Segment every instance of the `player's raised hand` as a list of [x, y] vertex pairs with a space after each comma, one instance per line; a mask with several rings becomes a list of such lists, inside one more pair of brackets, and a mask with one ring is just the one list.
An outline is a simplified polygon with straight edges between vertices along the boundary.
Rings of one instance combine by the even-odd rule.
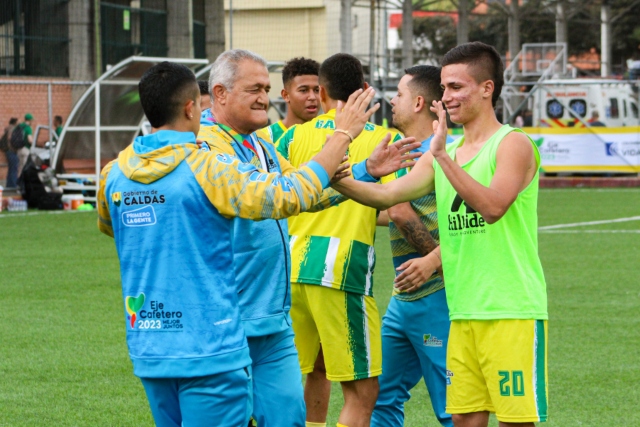
[[337, 129], [343, 130], [349, 132], [349, 136], [354, 139], [360, 134], [368, 120], [379, 108], [381, 104], [377, 103], [372, 107], [368, 109], [369, 105], [375, 94], [375, 91], [371, 86], [365, 90], [359, 89], [350, 95], [346, 104], [339, 100], [336, 110], [335, 125]]
[[414, 166], [416, 162], [415, 160], [423, 154], [419, 152], [412, 153], [411, 151], [419, 147], [421, 143], [415, 141], [415, 138], [411, 137], [402, 139], [390, 145], [391, 134], [387, 134], [376, 147], [366, 162], [366, 168], [368, 173], [375, 178], [379, 178], [390, 174], [404, 168]]
[[433, 100], [431, 108], [429, 109], [437, 115], [438, 119], [433, 122], [433, 138], [431, 142], [431, 151], [435, 158], [439, 156], [439, 155], [446, 154], [446, 142], [447, 132], [446, 111], [441, 101], [437, 101]]
[[433, 252], [423, 257], [412, 259], [404, 263], [397, 268], [397, 270], [402, 272], [394, 279], [394, 285], [397, 290], [405, 292], [412, 292], [418, 290], [439, 268], [441, 263], [438, 257]]

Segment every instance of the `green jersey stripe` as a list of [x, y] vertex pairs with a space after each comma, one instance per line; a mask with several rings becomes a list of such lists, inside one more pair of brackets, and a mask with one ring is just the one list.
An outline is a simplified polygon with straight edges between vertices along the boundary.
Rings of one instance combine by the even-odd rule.
[[535, 320], [535, 327], [535, 390], [536, 406], [538, 411], [539, 421], [543, 422], [547, 421], [547, 413], [548, 409], [547, 404], [546, 375], [546, 335], [544, 321], [542, 320]]
[[356, 380], [368, 377], [370, 369], [370, 351], [368, 339], [367, 320], [364, 296], [345, 291], [345, 301], [348, 324], [348, 339], [355, 375], [354, 380]]
[[305, 278], [310, 277], [323, 277], [325, 273], [325, 258], [316, 257], [309, 255], [320, 253], [326, 253], [329, 247], [330, 241], [330, 237], [312, 236], [308, 240], [307, 244], [303, 249], [304, 254], [301, 265], [299, 267], [299, 277]]

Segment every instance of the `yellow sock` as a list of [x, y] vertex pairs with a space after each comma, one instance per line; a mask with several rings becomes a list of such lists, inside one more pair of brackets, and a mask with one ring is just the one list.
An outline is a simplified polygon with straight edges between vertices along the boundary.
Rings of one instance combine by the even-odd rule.
[[307, 421], [306, 420], [305, 425], [307, 427], [326, 427], [326, 422], [322, 423], [309, 422]]
[[349, 427], [347, 426], [339, 423], [338, 422], [336, 426], [339, 427]]

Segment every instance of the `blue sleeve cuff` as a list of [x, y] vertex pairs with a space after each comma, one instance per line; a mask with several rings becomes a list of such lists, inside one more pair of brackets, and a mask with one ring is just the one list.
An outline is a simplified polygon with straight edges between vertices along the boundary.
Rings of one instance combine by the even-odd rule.
[[330, 178], [325, 170], [320, 164], [315, 161], [311, 160], [305, 165], [312, 169], [315, 173], [321, 182], [323, 189], [327, 188], [330, 182]]
[[358, 181], [374, 183], [380, 181], [369, 174], [366, 168], [366, 160], [356, 164], [352, 166], [352, 170], [353, 178]]

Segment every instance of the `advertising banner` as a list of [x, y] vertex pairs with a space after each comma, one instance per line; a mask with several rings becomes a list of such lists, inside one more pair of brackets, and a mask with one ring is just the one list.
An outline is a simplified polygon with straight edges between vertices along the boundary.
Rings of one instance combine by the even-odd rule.
[[640, 127], [592, 128], [524, 128], [523, 130], [529, 134], [536, 143], [540, 151], [542, 169], [546, 172], [621, 172], [640, 173]]
[[[587, 173], [613, 173], [617, 172], [632, 173], [640, 173], [640, 126], [611, 128], [601, 127], [543, 128], [526, 127], [521, 130], [529, 134], [538, 147], [541, 155], [541, 167], [544, 172], [555, 173], [564, 172]], [[462, 136], [462, 129], [455, 128], [450, 130], [452, 137], [456, 139]]]

